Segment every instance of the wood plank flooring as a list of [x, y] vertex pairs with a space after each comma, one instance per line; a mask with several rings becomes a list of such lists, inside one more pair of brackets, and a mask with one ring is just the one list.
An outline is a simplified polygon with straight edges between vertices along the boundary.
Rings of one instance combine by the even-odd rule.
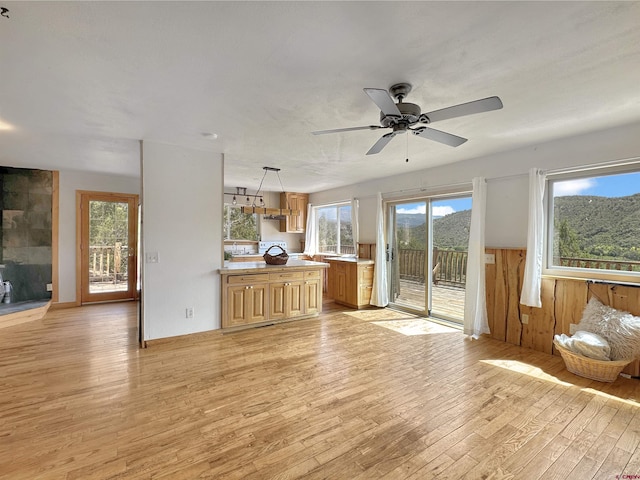
[[[426, 320], [390, 310], [347, 310], [328, 303], [322, 317], [228, 334], [209, 332], [157, 342], [143, 351], [136, 347], [136, 304], [124, 302], [48, 312], [44, 319], [3, 329], [0, 339], [0, 479], [296, 479], [597, 479], [636, 478], [640, 473], [640, 381], [621, 377], [612, 384], [599, 383], [568, 374], [560, 358], [485, 338], [472, 342], [456, 329], [430, 328]], [[387, 327], [395, 321], [416, 326], [406, 335]]]

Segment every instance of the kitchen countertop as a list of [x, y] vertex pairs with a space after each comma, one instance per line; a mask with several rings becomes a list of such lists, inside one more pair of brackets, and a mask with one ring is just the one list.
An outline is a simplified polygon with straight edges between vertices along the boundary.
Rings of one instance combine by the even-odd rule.
[[328, 262], [332, 261], [336, 261], [352, 263], [365, 264], [373, 264], [375, 263], [373, 259], [363, 259], [352, 257], [329, 257], [324, 260]]
[[326, 268], [330, 267], [327, 263], [304, 260], [289, 259], [286, 265], [271, 265], [267, 264], [263, 261], [259, 262], [225, 262], [225, 266], [217, 271], [221, 274], [230, 274], [274, 272], [285, 271], [289, 269], [297, 269]]

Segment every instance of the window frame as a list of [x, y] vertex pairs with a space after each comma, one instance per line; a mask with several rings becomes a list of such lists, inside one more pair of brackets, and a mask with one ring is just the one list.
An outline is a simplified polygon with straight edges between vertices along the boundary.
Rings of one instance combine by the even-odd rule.
[[569, 267], [553, 265], [553, 249], [555, 230], [554, 224], [555, 222], [554, 215], [553, 188], [556, 183], [565, 181], [633, 173], [640, 173], [640, 165], [638, 161], [617, 165], [584, 167], [560, 172], [547, 174], [544, 199], [544, 205], [546, 216], [543, 255], [543, 265], [542, 274], [551, 278], [566, 277], [581, 280], [593, 280], [617, 283], [629, 283], [636, 284], [640, 283], [640, 272], [635, 272], [578, 267]]
[[[342, 202], [338, 202], [313, 206], [314, 213], [316, 244], [318, 247], [317, 255], [328, 255], [344, 257], [355, 257], [357, 252], [350, 254], [344, 254], [337, 252], [324, 252], [319, 250], [320, 242], [319, 235], [320, 231], [319, 226], [319, 217], [318, 212], [319, 210], [334, 207], [336, 208], [337, 230], [337, 248], [339, 251], [341, 246], [340, 237], [340, 220], [339, 209], [342, 207], [346, 207], [353, 208], [351, 201], [344, 201]], [[353, 224], [352, 226], [352, 236], [353, 234]], [[350, 212], [350, 217], [352, 216], [352, 212]]]
[[[223, 210], [223, 242], [242, 242], [246, 243], [249, 242], [256, 243], [260, 240], [261, 236], [261, 223], [260, 219], [259, 214], [247, 214], [255, 216], [256, 230], [256, 239], [229, 238], [225, 238], [227, 227], [226, 222], [224, 222], [225, 215], [225, 211]], [[235, 205], [231, 203], [225, 202], [222, 209], [233, 208], [240, 210], [244, 205]]]

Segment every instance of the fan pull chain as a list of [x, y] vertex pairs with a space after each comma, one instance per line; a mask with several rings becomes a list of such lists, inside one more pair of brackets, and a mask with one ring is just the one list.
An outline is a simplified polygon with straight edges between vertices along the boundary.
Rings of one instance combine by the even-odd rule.
[[409, 162], [408, 153], [409, 139], [408, 141], [409, 135], [408, 131], [406, 134], [406, 163], [408, 163]]

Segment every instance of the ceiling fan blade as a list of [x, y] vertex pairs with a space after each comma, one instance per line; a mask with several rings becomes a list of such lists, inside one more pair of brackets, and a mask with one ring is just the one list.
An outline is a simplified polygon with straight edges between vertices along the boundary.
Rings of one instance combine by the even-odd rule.
[[503, 105], [499, 97], [495, 96], [483, 99], [457, 105], [426, 113], [425, 115], [429, 118], [430, 123], [447, 119], [463, 116], [495, 110], [501, 109]]
[[364, 88], [364, 91], [378, 107], [385, 116], [394, 116], [401, 117], [402, 115], [397, 106], [390, 95], [387, 90], [374, 88]]
[[430, 128], [426, 127], [421, 127], [420, 130], [413, 130], [414, 134], [423, 138], [435, 141], [454, 147], [456, 147], [466, 142], [468, 139], [451, 134]]
[[337, 133], [349, 131], [364, 130], [375, 130], [383, 127], [375, 125], [370, 125], [372, 126], [353, 127], [337, 129], [318, 131], [310, 132], [314, 135], [320, 135], [333, 133]]
[[390, 132], [390, 133], [383, 135], [369, 150], [365, 155], [370, 155], [379, 153], [392, 139], [396, 134], [395, 132]]

